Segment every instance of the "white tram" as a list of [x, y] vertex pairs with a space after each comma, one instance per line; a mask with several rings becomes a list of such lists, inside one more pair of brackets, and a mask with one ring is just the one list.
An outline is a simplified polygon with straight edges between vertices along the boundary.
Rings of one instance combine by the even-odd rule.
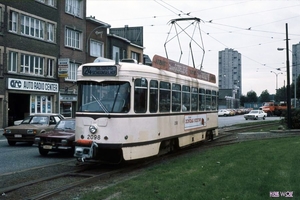
[[124, 62], [97, 62], [85, 64], [80, 66], [77, 73], [78, 93], [78, 106], [76, 114], [76, 144], [74, 156], [80, 161], [100, 161], [114, 163], [144, 158], [171, 151], [207, 139], [211, 139], [218, 134], [218, 120], [217, 109], [218, 89], [216, 82], [215, 75], [198, 70], [168, 59], [155, 55], [153, 59], [153, 66]]

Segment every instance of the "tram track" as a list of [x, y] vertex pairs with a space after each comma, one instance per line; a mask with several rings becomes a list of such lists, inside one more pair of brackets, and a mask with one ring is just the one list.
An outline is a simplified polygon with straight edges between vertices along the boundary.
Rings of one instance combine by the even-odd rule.
[[[141, 162], [138, 162], [118, 167], [108, 167], [104, 165], [85, 163], [78, 166], [68, 171], [62, 173], [49, 175], [50, 176], [36, 178], [33, 180], [24, 182], [12, 181], [10, 185], [0, 189], [0, 194], [6, 198], [4, 199], [26, 199], [30, 200], [47, 199], [66, 199], [65, 195], [70, 191], [78, 192], [78, 188], [87, 187], [98, 184], [105, 185], [113, 178], [117, 178], [131, 174], [135, 174], [140, 169], [144, 169], [148, 166], [162, 162], [164, 162], [185, 154], [196, 151], [202, 151], [211, 148], [228, 145], [244, 141], [256, 139], [265, 139], [262, 137], [256, 137], [253, 133], [251, 138], [245, 137], [241, 137], [241, 133], [271, 125], [269, 124], [261, 124], [259, 125], [237, 128], [227, 127], [221, 130], [218, 137], [217, 137], [212, 141], [204, 141], [190, 147], [181, 149], [179, 151], [162, 156], [146, 159]], [[290, 132], [288, 133], [269, 133], [269, 136], [264, 138], [277, 137], [299, 136], [298, 132]], [[12, 174], [4, 176], [0, 176], [1, 180], [4, 177], [8, 179], [15, 177]], [[30, 169], [29, 171], [19, 173], [30, 173]], [[260, 134], [264, 136], [268, 134]], [[31, 173], [35, 173], [33, 169]], [[47, 170], [46, 166], [44, 170]]]

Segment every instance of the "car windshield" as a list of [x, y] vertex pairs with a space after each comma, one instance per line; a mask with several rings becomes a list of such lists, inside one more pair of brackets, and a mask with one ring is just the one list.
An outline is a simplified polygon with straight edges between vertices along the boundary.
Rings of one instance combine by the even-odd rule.
[[253, 110], [249, 113], [254, 113], [254, 114], [259, 112], [255, 110]]
[[75, 130], [75, 120], [61, 120], [57, 125], [55, 129], [66, 130]]
[[49, 122], [49, 120], [47, 116], [32, 116], [23, 120], [22, 124], [48, 124]]

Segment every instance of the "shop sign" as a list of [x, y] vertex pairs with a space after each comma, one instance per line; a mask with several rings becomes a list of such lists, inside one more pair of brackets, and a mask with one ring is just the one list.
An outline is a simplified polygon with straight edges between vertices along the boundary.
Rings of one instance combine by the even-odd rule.
[[58, 77], [62, 77], [67, 78], [68, 76], [68, 70], [69, 62], [69, 58], [61, 58], [59, 59], [58, 60]]
[[58, 83], [46, 82], [29, 80], [17, 79], [12, 78], [8, 78], [8, 89], [21, 90], [30, 91], [49, 92], [54, 93], [58, 93], [59, 88], [58, 87]]

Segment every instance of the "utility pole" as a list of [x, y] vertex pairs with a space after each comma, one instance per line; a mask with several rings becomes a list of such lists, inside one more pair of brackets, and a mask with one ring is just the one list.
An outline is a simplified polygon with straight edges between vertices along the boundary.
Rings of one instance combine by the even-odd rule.
[[288, 25], [286, 22], [286, 59], [287, 77], [287, 123], [288, 129], [291, 129], [291, 99], [290, 82], [290, 72], [289, 55], [289, 47], [288, 30]]

